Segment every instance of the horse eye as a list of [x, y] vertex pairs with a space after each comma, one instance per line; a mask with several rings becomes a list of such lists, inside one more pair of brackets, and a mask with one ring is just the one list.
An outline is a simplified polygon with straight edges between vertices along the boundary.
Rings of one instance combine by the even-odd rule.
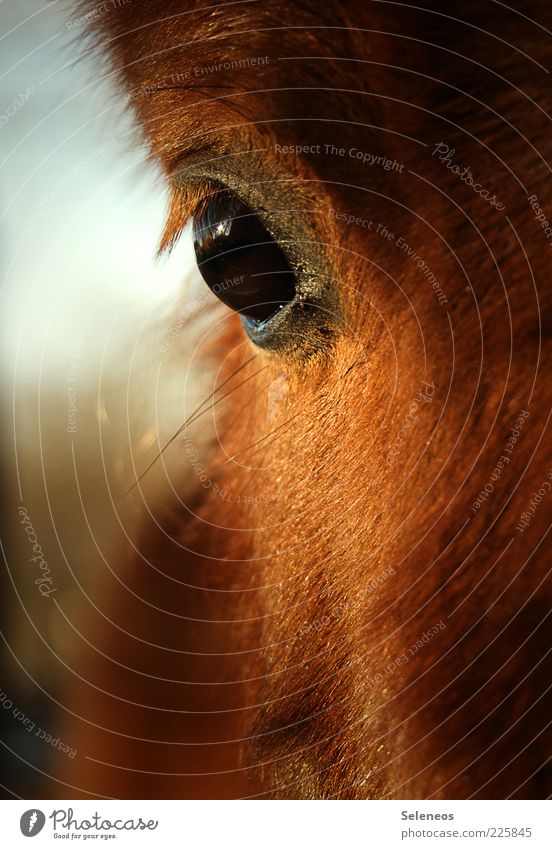
[[240, 314], [249, 328], [255, 328], [273, 316], [295, 296], [296, 281], [285, 254], [253, 211], [228, 190], [221, 188], [193, 218], [193, 240], [198, 267], [206, 283], [222, 302]]

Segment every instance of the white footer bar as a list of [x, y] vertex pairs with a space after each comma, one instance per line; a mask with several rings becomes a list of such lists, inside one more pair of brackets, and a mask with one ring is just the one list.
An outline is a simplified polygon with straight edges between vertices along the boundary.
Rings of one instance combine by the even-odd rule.
[[[196, 847], [240, 849], [334, 849], [362, 847], [381, 849], [400, 847], [472, 847], [548, 849], [552, 846], [551, 801], [462, 801], [440, 802], [406, 801], [241, 801], [227, 802], [145, 800], [135, 801], [0, 801], [1, 845], [7, 847], [22, 846], [112, 845], [116, 847], [150, 846], [154, 849]], [[29, 845], [29, 838], [35, 837], [38, 843]]]

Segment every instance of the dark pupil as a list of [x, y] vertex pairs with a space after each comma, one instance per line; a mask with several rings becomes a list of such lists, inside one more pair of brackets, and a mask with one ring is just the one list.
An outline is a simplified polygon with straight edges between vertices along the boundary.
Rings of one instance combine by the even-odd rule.
[[243, 316], [259, 323], [264, 321], [276, 313], [281, 306], [292, 300], [295, 294], [295, 279], [285, 255], [258, 218], [252, 211], [227, 190], [222, 190], [209, 201], [204, 210], [195, 217], [193, 229], [195, 253], [199, 269], [206, 283], [223, 302]]

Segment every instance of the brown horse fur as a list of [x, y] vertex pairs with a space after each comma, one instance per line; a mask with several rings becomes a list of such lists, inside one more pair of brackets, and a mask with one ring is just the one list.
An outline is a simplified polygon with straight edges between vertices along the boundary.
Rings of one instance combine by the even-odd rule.
[[[287, 252], [298, 274], [325, 279], [325, 300], [314, 318], [305, 302], [276, 352], [256, 347], [246, 336], [237, 316], [225, 308], [201, 340], [201, 371], [217, 404], [179, 437], [183, 482], [193, 480], [193, 493], [143, 510], [139, 545], [120, 557], [109, 579], [98, 576], [97, 606], [83, 615], [82, 636], [89, 641], [70, 695], [69, 732], [80, 753], [56, 788], [60, 795], [142, 797], [430, 798], [541, 797], [550, 794], [550, 588], [546, 537], [552, 497], [545, 485], [552, 465], [548, 436], [550, 409], [550, 241], [527, 197], [533, 196], [551, 219], [548, 48], [546, 0], [508, 6], [487, 0], [476, 3], [292, 2], [145, 1], [111, 4], [101, 15], [88, 3], [94, 41], [101, 48], [172, 191], [172, 204], [162, 245], [169, 246], [214, 184], [226, 184], [252, 207]], [[210, 428], [214, 435], [203, 455], [203, 480], [192, 471], [186, 447]], [[355, 158], [352, 149], [388, 158], [395, 167]], [[316, 146], [309, 153], [282, 152], [279, 145]], [[440, 141], [454, 151], [444, 162], [433, 152]], [[470, 167], [477, 192], [453, 166]]]

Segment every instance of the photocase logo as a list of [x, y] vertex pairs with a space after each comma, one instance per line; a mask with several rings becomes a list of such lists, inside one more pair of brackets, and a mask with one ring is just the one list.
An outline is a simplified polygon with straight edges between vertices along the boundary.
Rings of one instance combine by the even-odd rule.
[[46, 818], [44, 813], [37, 809], [31, 809], [22, 814], [20, 821], [20, 828], [23, 835], [31, 837], [32, 836], [36, 836], [43, 828], [45, 824]]

